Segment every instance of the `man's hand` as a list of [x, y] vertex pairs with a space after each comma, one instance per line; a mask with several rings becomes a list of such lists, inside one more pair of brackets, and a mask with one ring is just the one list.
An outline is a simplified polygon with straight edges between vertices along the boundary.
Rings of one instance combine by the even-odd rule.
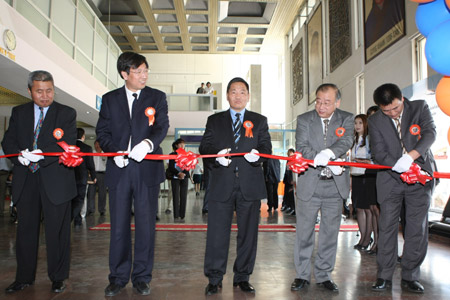
[[332, 158], [332, 155], [330, 154], [331, 150], [327, 149], [324, 149], [315, 156], [314, 161], [314, 167], [321, 166], [326, 166], [331, 158]]
[[245, 154], [244, 157], [247, 161], [251, 163], [255, 162], [259, 160], [260, 156], [254, 153], [259, 153], [259, 151], [255, 149], [252, 149], [250, 153]]
[[409, 170], [414, 160], [413, 159], [411, 156], [405, 153], [396, 163], [392, 168], [392, 170], [399, 173], [403, 173]]
[[[125, 158], [125, 156], [115, 156], [114, 159], [115, 164], [120, 168], [122, 168], [126, 167], [129, 163], [129, 162], [128, 158]], [[119, 151], [116, 153], [127, 153], [124, 151]]]
[[38, 149], [36, 149], [30, 152], [28, 151], [30, 150], [26, 149], [22, 151], [21, 152], [22, 156], [31, 162], [37, 162], [42, 159], [44, 159], [44, 156], [40, 155], [37, 154], [42, 153], [42, 150]]
[[[227, 167], [230, 165], [231, 161], [231, 159], [224, 157], [217, 157], [216, 160], [220, 165]], [[230, 152], [231, 150], [231, 148], [225, 148], [227, 149], [223, 149], [216, 154], [225, 154]]]
[[151, 149], [149, 142], [145, 140], [144, 140], [139, 143], [140, 144], [135, 145], [131, 151], [128, 156], [129, 158], [133, 159], [138, 162], [141, 162], [149, 152]]

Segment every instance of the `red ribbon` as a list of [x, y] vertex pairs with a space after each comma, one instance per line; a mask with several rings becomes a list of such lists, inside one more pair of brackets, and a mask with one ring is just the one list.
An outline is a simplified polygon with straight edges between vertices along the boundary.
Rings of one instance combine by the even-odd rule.
[[418, 164], [414, 163], [413, 163], [408, 171], [401, 174], [400, 177], [402, 180], [408, 184], [416, 184], [414, 183], [419, 182], [423, 185], [425, 185], [427, 181], [431, 180], [434, 178], [430, 176], [426, 173], [427, 172], [421, 170], [421, 168]]
[[186, 171], [192, 170], [194, 169], [198, 162], [197, 157], [197, 155], [190, 151], [186, 152], [184, 148], [180, 148], [176, 151], [178, 154], [175, 160], [176, 164], [183, 170], [188, 170]]
[[307, 161], [303, 158], [301, 153], [295, 152], [293, 155], [288, 158], [287, 164], [290, 170], [294, 171], [293, 172], [298, 174], [306, 171], [306, 168], [307, 170], [309, 166]]
[[69, 167], [76, 167], [80, 165], [83, 161], [83, 158], [79, 156], [80, 150], [80, 148], [76, 146], [70, 145], [69, 145], [64, 141], [60, 141], [62, 142], [57, 142], [58, 145], [63, 148], [65, 152], [62, 153], [59, 158], [59, 162], [61, 165], [61, 163]]

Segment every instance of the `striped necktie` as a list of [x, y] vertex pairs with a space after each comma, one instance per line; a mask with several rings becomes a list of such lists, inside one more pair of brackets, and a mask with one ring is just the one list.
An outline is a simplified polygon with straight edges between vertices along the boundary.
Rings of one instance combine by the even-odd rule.
[[235, 144], [237, 144], [240, 139], [240, 134], [242, 123], [240, 119], [241, 114], [239, 113], [238, 113], [235, 115], [236, 119], [233, 125], [234, 139]]
[[[43, 111], [43, 107], [39, 107], [40, 111], [39, 119], [34, 132], [33, 146], [33, 150], [36, 150], [37, 148], [37, 143], [39, 135], [42, 125], [44, 117]], [[37, 162], [31, 162], [28, 167], [31, 172], [34, 173], [39, 169], [39, 166]]]
[[323, 120], [324, 126], [324, 143], [326, 147], [327, 134], [328, 130], [329, 119], [325, 119]]
[[401, 127], [401, 123], [400, 118], [395, 118], [394, 120], [396, 124], [396, 128], [400, 141], [402, 148], [402, 150], [403, 154], [407, 153], [406, 149], [405, 148], [402, 140]]

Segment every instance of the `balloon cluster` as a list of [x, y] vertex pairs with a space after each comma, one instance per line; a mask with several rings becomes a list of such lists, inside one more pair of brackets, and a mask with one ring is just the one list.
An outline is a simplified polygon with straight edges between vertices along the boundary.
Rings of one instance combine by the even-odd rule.
[[[450, 0], [410, 0], [419, 3], [416, 13], [416, 25], [418, 29], [427, 39], [425, 49], [425, 53], [428, 64], [436, 71], [444, 75], [438, 84], [436, 91], [436, 101], [440, 109], [446, 114], [450, 116], [450, 61], [449, 57], [450, 49]], [[448, 133], [450, 144], [450, 127]]]

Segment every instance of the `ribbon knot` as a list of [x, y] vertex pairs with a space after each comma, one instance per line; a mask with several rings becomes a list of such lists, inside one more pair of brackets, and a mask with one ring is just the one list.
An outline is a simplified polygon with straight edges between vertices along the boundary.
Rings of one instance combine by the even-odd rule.
[[421, 168], [418, 164], [414, 163], [413, 163], [408, 171], [401, 174], [400, 177], [402, 180], [408, 184], [414, 184], [418, 182], [419, 182], [423, 185], [425, 185], [427, 181], [434, 179], [426, 173], [427, 172], [421, 170]]
[[301, 153], [297, 152], [296, 151], [293, 155], [288, 158], [288, 162], [287, 162], [289, 169], [298, 174], [305, 172], [308, 167], [309, 167], [308, 163], [303, 157]]
[[177, 166], [179, 167], [183, 170], [189, 171], [194, 169], [198, 162], [197, 158], [197, 154], [194, 153], [190, 151], [186, 152], [183, 148], [180, 148], [176, 150], [178, 154], [175, 160]]
[[76, 146], [72, 145], [68, 145], [65, 141], [61, 141], [56, 143], [66, 152], [63, 152], [59, 158], [59, 163], [69, 167], [76, 167], [80, 165], [83, 161], [83, 158], [78, 155], [79, 152], [80, 154], [80, 148]]

